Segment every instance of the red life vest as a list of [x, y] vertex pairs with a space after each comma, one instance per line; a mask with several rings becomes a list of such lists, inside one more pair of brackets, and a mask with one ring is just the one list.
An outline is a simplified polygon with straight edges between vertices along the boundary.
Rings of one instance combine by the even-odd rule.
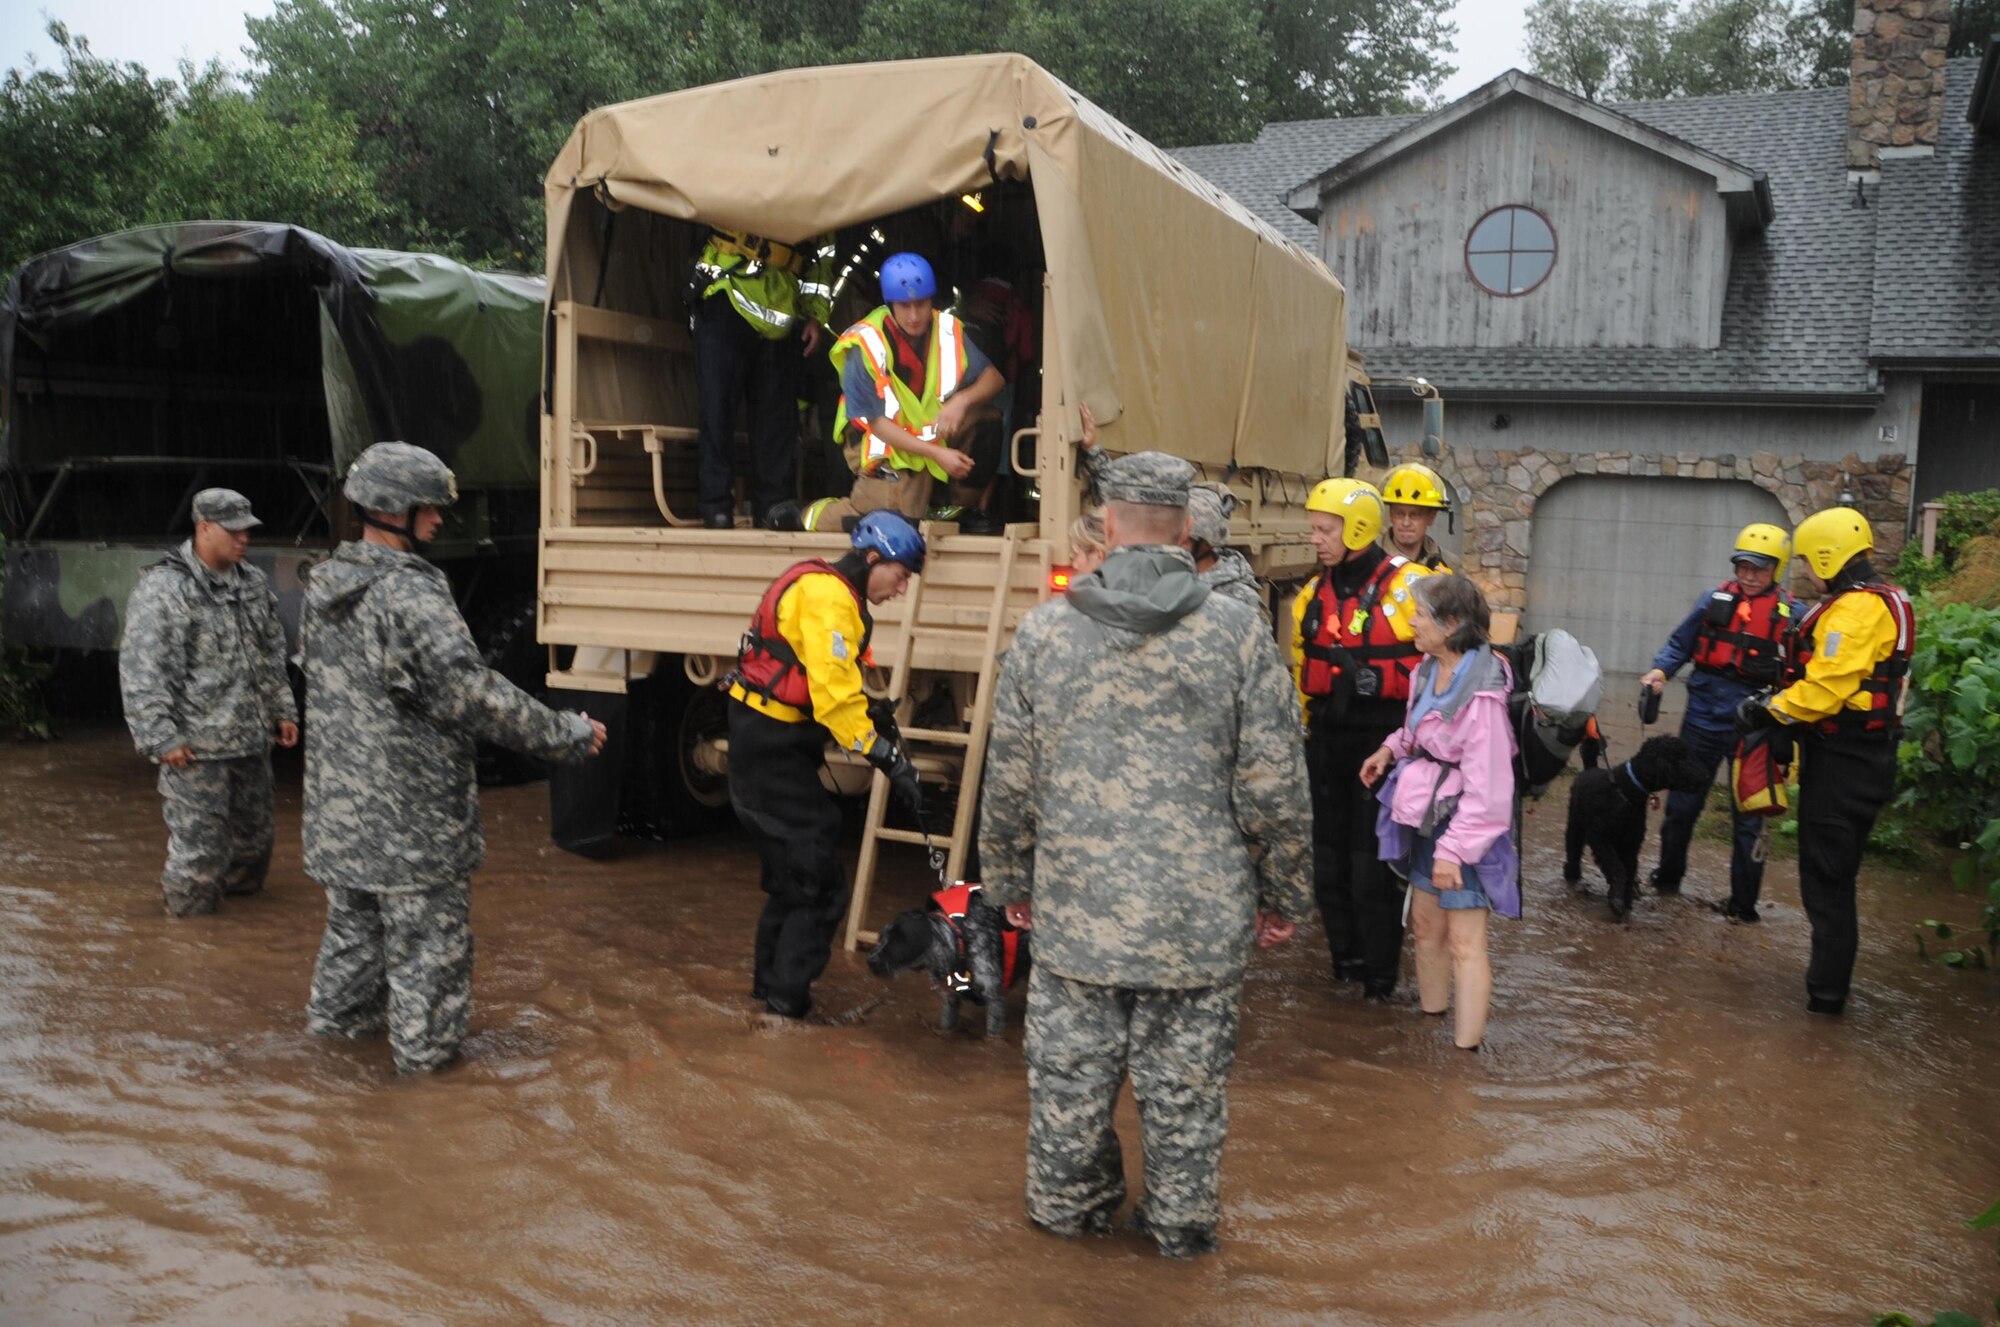
[[1775, 588], [1757, 596], [1746, 595], [1734, 580], [1718, 585], [1699, 621], [1691, 660], [1696, 668], [1733, 675], [1764, 686], [1780, 678], [1792, 628], [1789, 605]]
[[866, 657], [873, 622], [865, 604], [849, 580], [823, 559], [811, 559], [792, 565], [777, 578], [765, 592], [740, 643], [735, 680], [766, 699], [811, 713], [812, 703], [806, 670], [792, 646], [783, 638], [778, 625], [778, 607], [785, 593], [804, 576], [815, 574], [830, 574], [854, 597], [865, 628], [856, 659]]
[[1384, 699], [1408, 700], [1411, 675], [1422, 658], [1414, 642], [1398, 639], [1388, 614], [1375, 612], [1381, 600], [1408, 562], [1400, 556], [1387, 556], [1357, 594], [1341, 598], [1334, 589], [1331, 569], [1321, 571], [1313, 598], [1305, 610], [1301, 632], [1304, 663], [1300, 685], [1307, 696], [1330, 695], [1345, 666], [1357, 665], [1375, 674], [1374, 691], [1356, 693]]
[[1914, 610], [1903, 589], [1882, 581], [1859, 584], [1814, 606], [1800, 622], [1787, 676], [1792, 683], [1803, 678], [1815, 648], [1814, 632], [1820, 616], [1847, 593], [1871, 593], [1881, 598], [1896, 624], [1896, 642], [1890, 654], [1878, 663], [1858, 689], [1871, 700], [1866, 710], [1844, 706], [1838, 715], [1811, 724], [1813, 730], [1826, 735], [1892, 732], [1898, 725], [1902, 685], [1909, 668], [1914, 639]]
[[[950, 924], [957, 948], [958, 966], [947, 982], [948, 989], [957, 994], [973, 993], [972, 969], [963, 928], [963, 920], [974, 895], [981, 891], [980, 884], [961, 882], [950, 888], [933, 892], [931, 898]], [[1002, 917], [1002, 989], [1010, 989], [1015, 983], [1021, 932]]]

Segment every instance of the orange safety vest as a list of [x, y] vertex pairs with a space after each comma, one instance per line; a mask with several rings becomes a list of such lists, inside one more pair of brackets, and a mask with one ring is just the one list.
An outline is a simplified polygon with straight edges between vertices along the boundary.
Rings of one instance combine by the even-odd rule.
[[[1866, 710], [1844, 706], [1838, 715], [1812, 723], [1813, 730], [1825, 735], [1893, 732], [1898, 726], [1902, 685], [1909, 668], [1914, 639], [1914, 610], [1904, 590], [1882, 581], [1856, 585], [1843, 593], [1873, 593], [1883, 600], [1896, 624], [1897, 642], [1889, 655], [1878, 663], [1858, 689], [1871, 699]], [[1819, 617], [1842, 596], [1833, 596], [1814, 606], [1800, 623], [1787, 677], [1790, 683], [1803, 678], [1815, 648], [1814, 631]]]
[[1408, 700], [1411, 677], [1422, 656], [1413, 642], [1398, 639], [1387, 616], [1374, 611], [1393, 580], [1408, 563], [1401, 556], [1387, 556], [1358, 594], [1343, 598], [1335, 592], [1330, 568], [1322, 571], [1312, 602], [1307, 606], [1301, 626], [1303, 665], [1300, 688], [1308, 697], [1329, 695], [1349, 661], [1375, 674], [1374, 691], [1357, 690], [1357, 694], [1395, 700]]
[[1734, 580], [1718, 585], [1699, 620], [1691, 658], [1694, 667], [1736, 676], [1753, 683], [1767, 686], [1781, 675], [1792, 629], [1789, 604], [1775, 588], [1754, 597], [1745, 594]]
[[[963, 928], [963, 921], [973, 896], [981, 891], [981, 885], [961, 882], [951, 888], [933, 892], [931, 898], [950, 925], [957, 951], [956, 967], [946, 983], [949, 990], [960, 995], [973, 993], [972, 969]], [[1011, 989], [1016, 979], [1021, 932], [1002, 918], [1002, 989]]]
[[809, 559], [790, 566], [766, 590], [740, 643], [735, 680], [765, 698], [811, 714], [812, 704], [807, 673], [794, 648], [781, 635], [778, 624], [778, 607], [785, 593], [804, 576], [815, 574], [831, 574], [855, 598], [863, 623], [863, 636], [857, 657], [866, 658], [873, 624], [866, 605], [850, 581], [824, 559]]

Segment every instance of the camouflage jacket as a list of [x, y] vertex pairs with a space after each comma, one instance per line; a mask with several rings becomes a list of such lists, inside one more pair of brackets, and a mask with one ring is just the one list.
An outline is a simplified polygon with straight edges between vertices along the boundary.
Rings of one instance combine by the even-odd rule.
[[1036, 963], [1072, 980], [1146, 988], [1193, 988], [1235, 981], [1244, 972], [1259, 907], [1302, 921], [1311, 911], [1310, 807], [1295, 704], [1268, 625], [1255, 612], [1202, 586], [1185, 550], [1146, 546], [1117, 549], [1101, 568], [1024, 618], [1003, 667], [990, 736], [979, 845], [987, 899], [996, 905], [1032, 899]]
[[484, 839], [475, 783], [475, 744], [479, 738], [544, 758], [575, 763], [587, 757], [592, 733], [585, 718], [546, 707], [486, 667], [455, 604], [445, 574], [419, 555], [365, 542], [347, 542], [309, 571], [302, 631], [307, 689], [306, 759], [303, 828], [305, 870], [320, 884], [382, 894], [435, 888], [467, 879], [484, 861]]
[[296, 720], [298, 710], [284, 671], [284, 636], [276, 597], [264, 573], [245, 562], [228, 575], [217, 575], [202, 564], [189, 541], [143, 573], [128, 602], [118, 668], [125, 715], [139, 753], [152, 759], [189, 745], [197, 758], [232, 758], [267, 752], [279, 721]]
[[1257, 609], [1265, 621], [1269, 622], [1269, 610], [1265, 595], [1248, 561], [1236, 550], [1227, 547], [1216, 550], [1215, 563], [1205, 572], [1200, 573], [1200, 580], [1213, 591]]

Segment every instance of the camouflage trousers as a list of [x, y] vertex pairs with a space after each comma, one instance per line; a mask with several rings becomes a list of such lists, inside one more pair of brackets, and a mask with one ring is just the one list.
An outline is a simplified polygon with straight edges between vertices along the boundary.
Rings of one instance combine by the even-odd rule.
[[1111, 1121], [1120, 1086], [1129, 1071], [1140, 1116], [1146, 1190], [1137, 1214], [1149, 1226], [1213, 1232], [1220, 1221], [1219, 1162], [1227, 1128], [1226, 1086], [1236, 1049], [1241, 984], [1182, 990], [1122, 988], [1072, 980], [1036, 966], [1030, 973], [1026, 1034], [1030, 1107], [1026, 1201], [1031, 1220], [1060, 1235], [1107, 1229], [1125, 1196], [1121, 1148]]
[[270, 757], [266, 753], [236, 758], [197, 761], [179, 769], [161, 764], [157, 782], [169, 836], [168, 853], [162, 879], [166, 911], [175, 918], [214, 913], [223, 894], [242, 895], [258, 892], [265, 884], [275, 836], [274, 801]]
[[379, 894], [328, 886], [328, 918], [314, 973], [307, 1011], [307, 1028], [316, 1035], [355, 1038], [388, 1029], [394, 1066], [405, 1074], [440, 1069], [455, 1059], [468, 1031], [473, 954], [467, 882], [430, 890]]

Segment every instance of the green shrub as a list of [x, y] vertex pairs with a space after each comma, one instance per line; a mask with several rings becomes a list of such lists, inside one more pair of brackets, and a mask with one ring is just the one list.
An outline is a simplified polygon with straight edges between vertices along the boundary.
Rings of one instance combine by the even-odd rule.
[[1961, 852], [1951, 869], [1954, 882], [1961, 889], [1985, 888], [1988, 898], [1983, 919], [1990, 945], [2000, 940], [2000, 612], [1961, 604], [1942, 604], [1928, 598], [1917, 606], [1918, 632], [1910, 669], [1904, 740], [1899, 750], [1897, 807], [1907, 812], [1915, 823]]
[[1942, 504], [1933, 557], [1925, 558], [1916, 540], [1906, 543], [1893, 567], [1891, 578], [1914, 596], [1948, 576], [1956, 569], [1959, 550], [1973, 538], [1993, 532], [2000, 523], [2000, 488], [1977, 492], [1944, 494], [1937, 500]]
[[[42, 693], [42, 686], [52, 671], [49, 665], [32, 657], [25, 649], [0, 643], [0, 733], [46, 741], [52, 737], [50, 718]], [[5, 539], [0, 537], [0, 597], [4, 596]]]

